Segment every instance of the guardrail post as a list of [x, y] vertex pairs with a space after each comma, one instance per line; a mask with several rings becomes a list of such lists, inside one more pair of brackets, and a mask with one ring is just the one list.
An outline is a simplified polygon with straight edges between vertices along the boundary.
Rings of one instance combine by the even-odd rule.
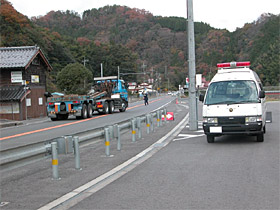
[[167, 123], [167, 111], [165, 107], [163, 111], [164, 113], [164, 123]]
[[106, 156], [110, 156], [110, 139], [109, 132], [109, 128], [104, 128], [105, 136], [105, 150]]
[[149, 114], [150, 122], [151, 126], [151, 130], [153, 133], [154, 129], [153, 120], [153, 115], [151, 114]]
[[136, 120], [134, 119], [131, 120], [132, 130], [132, 142], [135, 142], [136, 140], [135, 135], [136, 137], [136, 127], [135, 123], [136, 125]]
[[110, 125], [109, 127], [108, 125], [109, 131], [110, 140], [113, 140], [114, 136], [114, 129], [112, 125]]
[[57, 142], [53, 142], [51, 143], [52, 159], [52, 166], [53, 180], [60, 180], [58, 170], [58, 155], [57, 146]]
[[163, 110], [160, 110], [160, 126], [162, 126], [163, 125], [162, 120], [162, 116]]
[[160, 127], [160, 110], [157, 110], [156, 114], [157, 112], [157, 127]]
[[137, 123], [138, 135], [138, 139], [141, 139], [142, 138], [142, 134], [141, 121], [141, 117], [137, 117]]
[[146, 115], [146, 120], [147, 134], [151, 133], [150, 132], [150, 122], [149, 115]]
[[117, 140], [117, 150], [120, 151], [121, 149], [121, 143], [120, 130], [120, 126], [117, 124], [115, 124], [114, 127], [114, 138], [118, 139]]
[[79, 170], [83, 170], [82, 169], [80, 166], [80, 158], [79, 143], [79, 137], [77, 136], [75, 136], [73, 137], [74, 145], [75, 161], [75, 169]]

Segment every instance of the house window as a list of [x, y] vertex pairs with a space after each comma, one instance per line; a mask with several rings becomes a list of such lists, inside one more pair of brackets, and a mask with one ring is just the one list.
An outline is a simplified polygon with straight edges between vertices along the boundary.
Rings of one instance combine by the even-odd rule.
[[4, 102], [0, 104], [0, 114], [16, 114], [20, 113], [19, 110], [19, 103], [15, 102]]
[[38, 103], [39, 105], [43, 105], [43, 98], [38, 98]]
[[39, 83], [39, 75], [31, 75], [31, 83]]
[[31, 98], [26, 98], [26, 106], [31, 106]]

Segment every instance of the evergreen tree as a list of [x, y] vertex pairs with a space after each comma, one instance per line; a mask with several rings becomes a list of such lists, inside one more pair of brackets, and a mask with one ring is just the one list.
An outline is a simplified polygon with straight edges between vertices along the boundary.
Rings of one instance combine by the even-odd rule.
[[278, 86], [280, 83], [280, 50], [279, 43], [275, 43], [275, 44], [269, 46], [269, 50], [265, 53], [259, 57], [255, 63], [256, 63], [255, 69], [259, 76], [265, 86]]
[[75, 64], [69, 64], [60, 71], [57, 76], [57, 84], [60, 89], [61, 90], [67, 94], [86, 94], [90, 88], [91, 87], [91, 83], [93, 79], [91, 71], [86, 68], [81, 64], [77, 63], [73, 63]]

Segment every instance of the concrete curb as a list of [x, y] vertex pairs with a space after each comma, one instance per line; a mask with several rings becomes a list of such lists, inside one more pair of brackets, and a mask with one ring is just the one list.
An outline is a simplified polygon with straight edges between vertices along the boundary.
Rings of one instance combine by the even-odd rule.
[[3, 122], [5, 123], [0, 122], [0, 128], [10, 127], [15, 126], [22, 125], [23, 123], [24, 122], [17, 121], [13, 121], [11, 122]]

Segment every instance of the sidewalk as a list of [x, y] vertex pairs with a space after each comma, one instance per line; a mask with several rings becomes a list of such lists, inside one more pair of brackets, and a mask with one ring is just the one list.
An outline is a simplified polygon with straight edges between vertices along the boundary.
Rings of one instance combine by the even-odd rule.
[[49, 120], [49, 118], [47, 117], [39, 117], [41, 118], [36, 118], [20, 121], [16, 121], [4, 119], [0, 119], [0, 128], [4, 128], [9, 127], [23, 125], [30, 124], [34, 124], [40, 122]]
[[15, 121], [4, 119], [0, 119], [0, 128], [2, 128], [21, 125], [23, 124], [23, 121]]

